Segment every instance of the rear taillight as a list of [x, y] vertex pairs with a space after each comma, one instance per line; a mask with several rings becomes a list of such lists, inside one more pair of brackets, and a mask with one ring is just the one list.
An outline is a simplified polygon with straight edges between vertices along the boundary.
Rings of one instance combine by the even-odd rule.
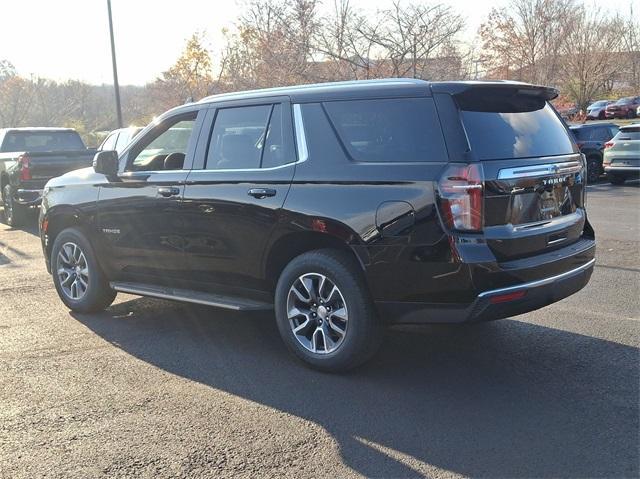
[[606, 142], [604, 145], [604, 149], [613, 147], [615, 143], [613, 142]]
[[30, 159], [28, 155], [24, 154], [18, 157], [18, 162], [20, 174], [20, 180], [31, 180], [32, 178], [30, 167]]
[[441, 213], [446, 226], [453, 230], [477, 232], [482, 230], [483, 222], [483, 172], [481, 163], [472, 164], [452, 164], [445, 171], [438, 183], [438, 201]]

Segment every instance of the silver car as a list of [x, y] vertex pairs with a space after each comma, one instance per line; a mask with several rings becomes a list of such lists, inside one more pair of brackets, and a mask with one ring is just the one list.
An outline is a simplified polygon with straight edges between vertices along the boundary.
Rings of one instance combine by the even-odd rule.
[[612, 184], [623, 184], [628, 178], [640, 178], [640, 123], [636, 123], [631, 125], [622, 126], [617, 134], [608, 142], [605, 145], [603, 160], [603, 167], [608, 178]]

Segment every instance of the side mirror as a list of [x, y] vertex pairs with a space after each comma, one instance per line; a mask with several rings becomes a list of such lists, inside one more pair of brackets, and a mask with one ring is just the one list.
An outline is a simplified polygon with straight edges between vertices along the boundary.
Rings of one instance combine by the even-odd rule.
[[93, 167], [95, 172], [109, 176], [114, 176], [117, 174], [119, 165], [118, 156], [118, 152], [109, 150], [99, 151], [99, 152], [95, 154], [93, 161]]

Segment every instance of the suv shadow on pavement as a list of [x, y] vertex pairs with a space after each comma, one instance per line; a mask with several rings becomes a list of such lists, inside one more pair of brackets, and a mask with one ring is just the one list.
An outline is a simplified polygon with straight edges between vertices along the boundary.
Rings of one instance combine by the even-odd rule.
[[113, 305], [107, 312], [93, 315], [72, 314], [79, 322], [120, 349], [163, 370], [313, 422], [323, 427], [338, 443], [343, 463], [367, 477], [416, 477], [425, 473], [387, 454], [410, 456], [414, 460], [468, 476], [519, 477], [636, 477], [639, 473], [637, 444], [638, 410], [635, 406], [639, 392], [636, 348], [582, 335], [513, 320], [458, 327], [430, 327], [428, 335], [419, 330], [395, 331], [389, 334], [380, 354], [372, 362], [347, 375], [330, 375], [310, 370], [292, 359], [282, 347], [272, 315], [234, 313], [155, 300], [137, 299]]

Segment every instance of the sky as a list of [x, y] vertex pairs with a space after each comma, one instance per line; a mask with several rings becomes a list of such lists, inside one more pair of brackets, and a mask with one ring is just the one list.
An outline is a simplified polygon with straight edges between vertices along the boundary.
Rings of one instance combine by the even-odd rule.
[[[2, 26], [0, 30], [0, 59], [9, 60], [23, 76], [31, 75], [59, 80], [74, 79], [96, 84], [112, 83], [111, 57], [106, 0], [3, 0], [2, 5]], [[160, 73], [170, 67], [180, 54], [188, 37], [195, 31], [205, 31], [214, 59], [223, 46], [222, 28], [232, 29], [244, 1], [225, 0], [112, 0], [112, 7], [120, 83], [141, 85], [154, 80]], [[505, 6], [509, 0], [435, 0], [427, 3], [442, 3], [450, 5], [467, 18], [466, 40], [471, 41], [492, 7]], [[626, 13], [633, 2], [636, 18], [640, 13], [640, 0], [587, 0], [587, 4], [593, 4]], [[351, 0], [352, 6], [367, 11], [389, 8], [393, 0]], [[328, 12], [333, 4], [333, 0], [324, 0], [322, 9]]]

